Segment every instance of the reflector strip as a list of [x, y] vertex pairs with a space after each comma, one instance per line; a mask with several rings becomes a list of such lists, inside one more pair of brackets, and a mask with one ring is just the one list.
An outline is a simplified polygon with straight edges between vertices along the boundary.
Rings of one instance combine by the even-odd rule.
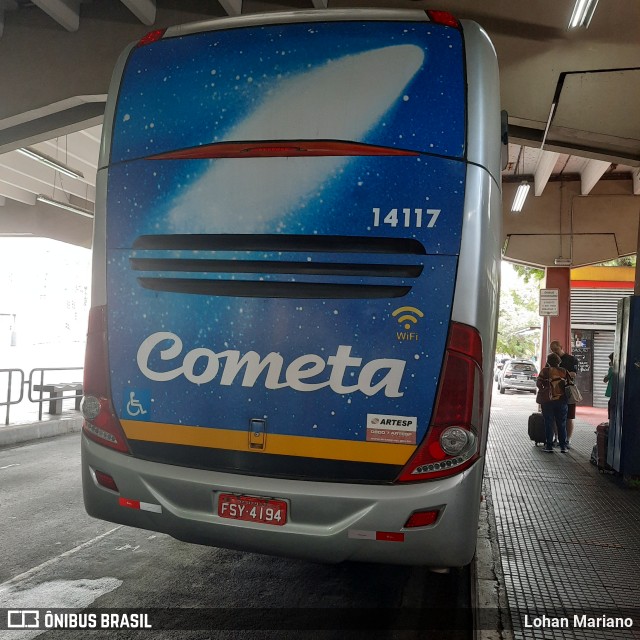
[[376, 540], [381, 541], [404, 542], [405, 535], [404, 533], [390, 532], [376, 532]]
[[357, 530], [350, 529], [347, 536], [351, 539], [364, 539], [381, 541], [404, 542], [405, 537], [405, 533]]
[[119, 502], [120, 506], [133, 509], [140, 510], [148, 511], [158, 513], [162, 513], [162, 509], [161, 505], [157, 504], [148, 503], [126, 498], [120, 497]]
[[412, 514], [403, 527], [408, 528], [429, 526], [435, 523], [439, 515], [439, 510], [432, 510], [428, 511], [416, 512]]

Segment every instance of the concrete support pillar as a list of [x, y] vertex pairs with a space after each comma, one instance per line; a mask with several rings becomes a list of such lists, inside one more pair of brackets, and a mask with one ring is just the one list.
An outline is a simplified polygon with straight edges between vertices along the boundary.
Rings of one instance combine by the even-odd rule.
[[547, 317], [546, 316], [542, 334], [542, 359], [541, 366], [544, 366], [547, 356], [550, 351], [547, 341], [547, 324], [550, 320], [550, 341], [558, 340], [567, 352], [571, 353], [571, 318], [570, 295], [570, 268], [566, 267], [546, 267], [544, 288], [558, 289], [559, 299], [559, 315]]

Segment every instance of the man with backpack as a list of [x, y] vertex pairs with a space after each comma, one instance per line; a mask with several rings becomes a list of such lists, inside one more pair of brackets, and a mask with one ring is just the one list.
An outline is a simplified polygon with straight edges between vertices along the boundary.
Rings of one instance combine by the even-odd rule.
[[565, 392], [566, 386], [570, 379], [570, 375], [568, 371], [560, 366], [560, 357], [555, 353], [550, 353], [547, 358], [547, 364], [540, 372], [536, 382], [538, 390], [536, 400], [541, 406], [545, 424], [545, 444], [543, 451], [549, 453], [553, 453], [554, 426], [557, 426], [558, 438], [562, 453], [566, 453], [568, 449], [567, 434], [567, 415], [568, 405]]
[[[570, 354], [565, 352], [559, 340], [550, 342], [550, 350], [560, 358], [560, 367], [564, 368], [569, 374], [572, 381], [575, 381], [578, 368], [578, 360]], [[573, 434], [574, 428], [574, 421], [576, 413], [576, 403], [568, 404], [568, 412], [566, 421], [567, 435], [567, 448], [569, 448], [569, 444]]]

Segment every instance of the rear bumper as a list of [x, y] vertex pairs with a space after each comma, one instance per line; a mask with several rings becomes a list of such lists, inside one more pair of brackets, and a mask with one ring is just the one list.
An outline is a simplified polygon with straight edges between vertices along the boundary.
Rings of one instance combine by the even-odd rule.
[[[475, 551], [482, 472], [482, 460], [465, 472], [444, 480], [401, 486], [389, 486], [310, 482], [239, 475], [187, 468], [141, 460], [120, 454], [90, 441], [82, 435], [82, 468], [84, 499], [87, 512], [94, 517], [131, 526], [165, 533], [183, 541], [219, 547], [333, 563], [346, 560], [441, 567], [464, 566], [470, 562]], [[217, 514], [217, 496], [222, 492], [282, 499], [288, 502], [288, 521], [283, 527], [221, 518]], [[404, 530], [404, 524], [413, 511], [439, 507], [441, 514], [434, 525]], [[119, 494], [96, 484], [95, 470], [112, 475], [118, 487]], [[121, 496], [135, 505], [142, 503], [142, 508], [121, 505]], [[393, 534], [392, 539], [376, 539], [376, 532]]]
[[532, 391], [536, 391], [536, 386], [535, 381], [528, 382], [514, 381], [507, 380], [503, 379], [501, 385], [504, 389], [509, 390]]

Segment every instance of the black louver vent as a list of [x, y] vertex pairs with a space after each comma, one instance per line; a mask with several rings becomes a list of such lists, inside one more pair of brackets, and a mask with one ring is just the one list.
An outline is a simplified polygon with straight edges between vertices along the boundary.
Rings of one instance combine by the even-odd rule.
[[[317, 299], [322, 298], [393, 298], [405, 296], [411, 289], [413, 280], [421, 275], [423, 268], [418, 257], [426, 254], [424, 248], [417, 240], [408, 239], [331, 236], [241, 235], [185, 235], [140, 236], [134, 243], [134, 254], [130, 259], [133, 270], [146, 273], [137, 280], [144, 288], [159, 291], [216, 296]], [[176, 273], [191, 273], [192, 277], [175, 277]], [[290, 254], [283, 259], [282, 253]]]

